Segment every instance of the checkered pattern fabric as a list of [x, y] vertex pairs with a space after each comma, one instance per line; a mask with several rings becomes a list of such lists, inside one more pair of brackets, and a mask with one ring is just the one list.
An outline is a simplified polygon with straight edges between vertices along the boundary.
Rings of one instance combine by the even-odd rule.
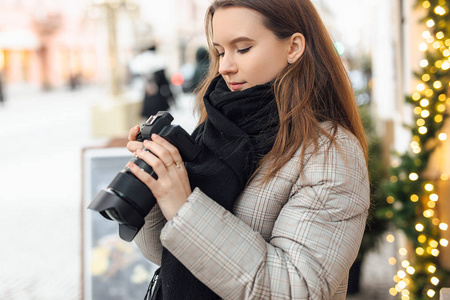
[[200, 189], [195, 189], [191, 195], [172, 220], [167, 223], [157, 205], [147, 216], [145, 225], [135, 240], [144, 255], [153, 262], [159, 264], [161, 260], [161, 250], [163, 245], [198, 278], [223, 299], [345, 299], [349, 269], [357, 255], [363, 234], [370, 201], [370, 193], [368, 175], [365, 159], [357, 140], [343, 129], [339, 129], [336, 138], [336, 143], [331, 145], [325, 137], [320, 138], [318, 152], [307, 148], [301, 173], [300, 151], [286, 164], [268, 184], [261, 185], [258, 181], [264, 175], [264, 168], [246, 188], [236, 202], [234, 215], [206, 196]]

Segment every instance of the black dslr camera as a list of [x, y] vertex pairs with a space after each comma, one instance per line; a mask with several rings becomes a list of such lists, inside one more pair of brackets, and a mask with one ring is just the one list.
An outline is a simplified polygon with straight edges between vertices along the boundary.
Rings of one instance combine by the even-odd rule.
[[[131, 242], [144, 224], [144, 219], [151, 209], [157, 202], [149, 188], [136, 177], [135, 177], [127, 166], [116, 175], [106, 190], [101, 190], [87, 208], [100, 212], [103, 217], [119, 222], [119, 234], [120, 238], [126, 241]], [[159, 111], [156, 115], [151, 116], [140, 128], [140, 132], [137, 137], [138, 141], [150, 140], [153, 133], [157, 134], [164, 138], [176, 147], [177, 147], [184, 161], [191, 161], [195, 159], [200, 152], [200, 148], [186, 131], [177, 125], [170, 125], [173, 120], [171, 113]], [[141, 159], [134, 157], [130, 160], [157, 180], [157, 176], [151, 167]]]

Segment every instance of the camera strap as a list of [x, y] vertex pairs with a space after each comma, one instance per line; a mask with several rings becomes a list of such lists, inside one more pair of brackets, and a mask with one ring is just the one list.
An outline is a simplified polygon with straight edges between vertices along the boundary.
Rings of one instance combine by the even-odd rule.
[[158, 294], [162, 290], [160, 289], [161, 285], [161, 280], [157, 280], [159, 279], [160, 268], [158, 268], [155, 272], [152, 279], [149, 284], [147, 291], [145, 295], [144, 300], [154, 300], [159, 299]]

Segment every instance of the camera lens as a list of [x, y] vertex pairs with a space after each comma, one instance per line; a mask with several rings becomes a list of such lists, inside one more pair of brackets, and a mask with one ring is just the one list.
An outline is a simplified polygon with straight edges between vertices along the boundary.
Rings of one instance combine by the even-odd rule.
[[[153, 195], [150, 189], [133, 174], [127, 166], [124, 169], [119, 172], [109, 185], [106, 190], [101, 190], [88, 207], [98, 212], [104, 217], [119, 223], [119, 234], [122, 239], [131, 242], [145, 222], [145, 217], [156, 203], [156, 199]], [[191, 161], [195, 159], [200, 152], [200, 148], [188, 133], [179, 126], [169, 125], [174, 118], [167, 112], [158, 112], [158, 114], [149, 118], [147, 122], [142, 125], [139, 135], [138, 141], [150, 139], [152, 134], [156, 133], [165, 138], [171, 143], [178, 148], [184, 161]], [[149, 165], [144, 161], [134, 156], [131, 160], [137, 166], [157, 179], [157, 175]]]
[[105, 209], [105, 213], [113, 220], [119, 223], [120, 224], [124, 224], [127, 223], [123, 220], [122, 219], [118, 213], [118, 212], [115, 208], [111, 208], [106, 210]]

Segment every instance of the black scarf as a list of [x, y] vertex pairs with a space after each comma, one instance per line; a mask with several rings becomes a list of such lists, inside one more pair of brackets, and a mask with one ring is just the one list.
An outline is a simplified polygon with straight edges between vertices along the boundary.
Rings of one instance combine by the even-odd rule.
[[[256, 169], [259, 161], [272, 148], [279, 125], [278, 111], [271, 83], [255, 86], [242, 91], [231, 92], [222, 77], [218, 76], [210, 85], [204, 97], [204, 104], [208, 116], [205, 122], [198, 126], [192, 135], [200, 146], [202, 150], [197, 160], [185, 164], [192, 189], [198, 187], [207, 195], [232, 213], [235, 201], [246, 186], [247, 182]], [[162, 256], [161, 270], [158, 281], [162, 295], [156, 298], [169, 300], [188, 299], [196, 300], [221, 299], [189, 272], [165, 247]]]

